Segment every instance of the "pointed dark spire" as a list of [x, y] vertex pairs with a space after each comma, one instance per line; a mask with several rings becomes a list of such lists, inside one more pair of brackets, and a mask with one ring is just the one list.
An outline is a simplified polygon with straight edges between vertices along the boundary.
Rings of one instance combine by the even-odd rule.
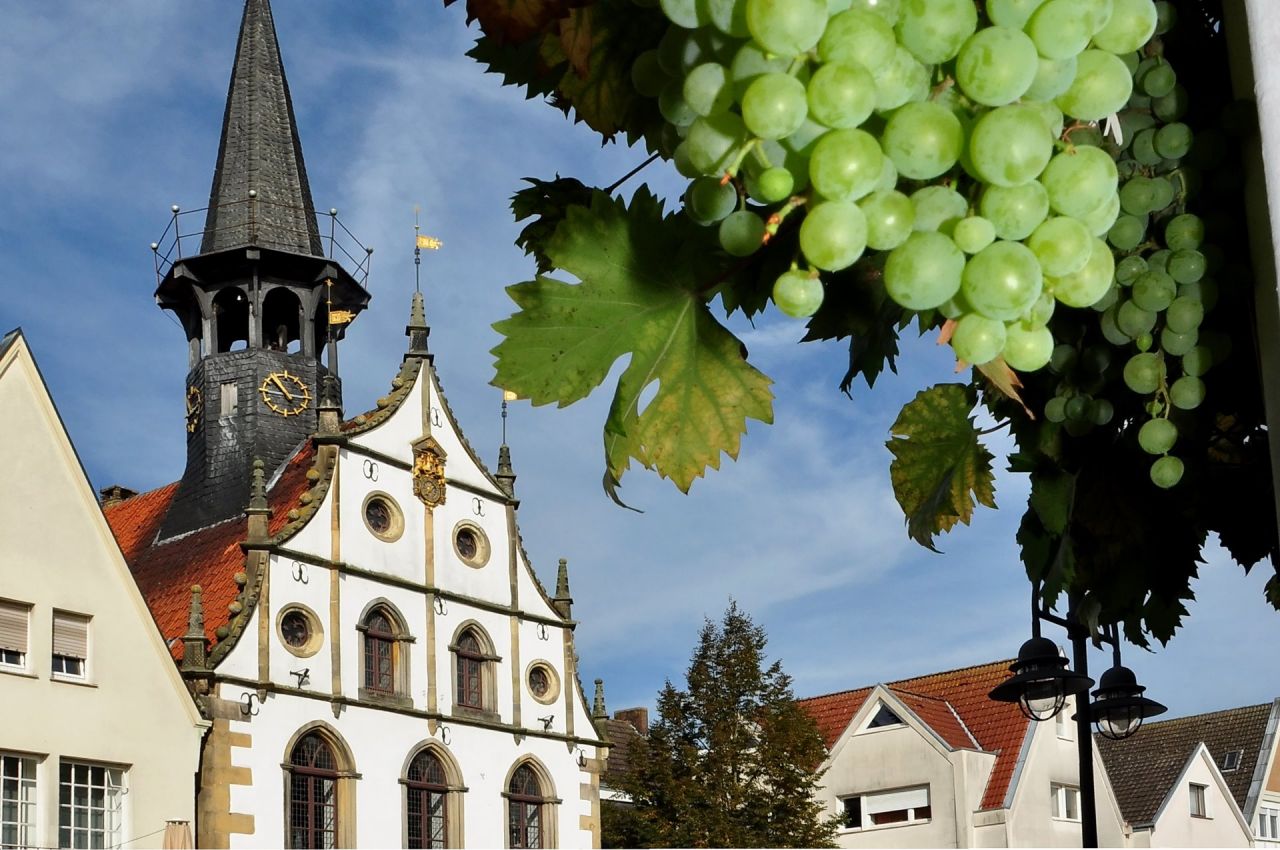
[[569, 591], [568, 568], [566, 559], [560, 559], [558, 567], [555, 598], [554, 596], [553, 603], [558, 612], [566, 619], [571, 619], [572, 598]]
[[495, 477], [498, 483], [509, 498], [515, 498], [514, 488], [516, 477], [513, 469], [509, 447], [504, 443], [500, 446], [498, 463]]
[[413, 357], [428, 357], [428, 340], [430, 329], [426, 322], [424, 300], [421, 292], [415, 292], [412, 298], [410, 319], [405, 332], [410, 341], [409, 350], [405, 356], [406, 359]]
[[339, 434], [342, 420], [342, 407], [341, 384], [338, 378], [333, 374], [328, 372], [321, 377], [320, 393], [317, 407], [318, 417], [318, 430], [320, 434], [332, 435]]
[[608, 714], [605, 703], [604, 686], [602, 679], [595, 679], [595, 691], [594, 695], [592, 715], [594, 720], [601, 720], [608, 719]]
[[246, 0], [229, 90], [201, 254], [248, 245], [319, 256], [323, 253], [291, 100], [276, 35], [269, 0]]
[[191, 587], [191, 599], [189, 611], [189, 621], [187, 631], [183, 636], [183, 652], [181, 662], [181, 670], [204, 670], [207, 666], [207, 661], [203, 611], [201, 597], [202, 589], [198, 584]]

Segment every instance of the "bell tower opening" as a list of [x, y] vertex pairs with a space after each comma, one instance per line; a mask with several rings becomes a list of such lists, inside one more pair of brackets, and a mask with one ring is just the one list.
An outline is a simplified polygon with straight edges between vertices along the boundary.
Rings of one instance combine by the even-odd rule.
[[286, 287], [277, 287], [268, 292], [263, 302], [262, 317], [262, 337], [265, 347], [271, 350], [295, 354], [303, 352], [301, 328], [303, 323], [303, 310], [302, 303], [296, 294]]
[[237, 287], [229, 287], [221, 291], [214, 297], [213, 306], [215, 329], [217, 343], [216, 350], [218, 354], [248, 349], [249, 345], [249, 303], [244, 291]]

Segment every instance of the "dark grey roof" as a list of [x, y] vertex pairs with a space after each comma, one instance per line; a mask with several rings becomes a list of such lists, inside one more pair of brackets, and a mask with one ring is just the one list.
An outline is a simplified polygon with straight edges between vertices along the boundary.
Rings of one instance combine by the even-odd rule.
[[0, 356], [2, 356], [15, 341], [23, 335], [20, 326], [0, 337]]
[[[1124, 819], [1133, 826], [1142, 826], [1153, 822], [1161, 804], [1199, 743], [1204, 742], [1241, 810], [1246, 812], [1246, 801], [1273, 705], [1268, 703], [1145, 724], [1132, 738], [1117, 741], [1095, 736]], [[1227, 753], [1240, 751], [1238, 766], [1232, 770], [1224, 770]]]
[[[230, 84], [201, 253], [248, 245], [321, 256], [322, 249], [291, 100], [276, 35], [269, 0], [246, 0]], [[250, 199], [249, 191], [256, 191], [256, 198]]]

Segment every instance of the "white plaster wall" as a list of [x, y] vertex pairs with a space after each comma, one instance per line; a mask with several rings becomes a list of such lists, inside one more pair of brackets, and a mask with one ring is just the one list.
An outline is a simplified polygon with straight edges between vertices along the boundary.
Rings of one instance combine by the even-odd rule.
[[[451, 421], [447, 413], [438, 377], [431, 368], [431, 379], [428, 399], [430, 407], [429, 413], [433, 421], [432, 434], [448, 454], [447, 471], [450, 478], [471, 486], [499, 495], [493, 484], [471, 458], [460, 437], [459, 425]], [[473, 446], [483, 459], [489, 458], [496, 463], [497, 447]], [[443, 428], [434, 424], [437, 419], [443, 423]], [[495, 415], [499, 398], [495, 395]]]
[[[374, 428], [356, 436], [352, 442], [410, 464], [413, 462], [411, 443], [421, 437], [427, 424], [425, 420], [423, 401], [424, 384], [422, 366], [408, 396], [388, 419]], [[453, 462], [453, 452], [448, 449], [448, 461]]]
[[840, 831], [836, 840], [839, 847], [958, 847], [953, 772], [950, 757], [914, 727], [900, 726], [866, 731], [846, 737], [833, 748], [829, 768], [823, 777], [818, 795], [829, 815], [842, 814], [840, 798], [854, 794], [924, 785], [929, 785], [932, 819], [928, 822]]
[[[511, 605], [512, 599], [511, 590], [509, 528], [504, 505], [495, 500], [451, 486], [447, 489], [446, 502], [434, 510], [435, 540], [434, 562], [436, 585], [454, 592], [501, 605]], [[462, 561], [455, 550], [454, 541], [455, 530], [460, 522], [471, 523], [479, 527], [488, 539], [490, 550], [489, 561], [482, 567], [473, 567]], [[453, 471], [446, 467], [451, 477]]]
[[[1162, 810], [1158, 812], [1151, 836], [1151, 846], [1168, 847], [1246, 847], [1251, 845], [1252, 834], [1247, 832], [1234, 811], [1234, 802], [1225, 794], [1206, 751], [1201, 749], [1172, 791]], [[1206, 786], [1206, 817], [1193, 817], [1190, 812], [1190, 787], [1192, 783]]]
[[[1017, 784], [1008, 820], [1009, 846], [1056, 847], [1081, 847], [1081, 822], [1054, 818], [1051, 785], [1057, 783], [1079, 788], [1078, 750], [1074, 737], [1075, 730], [1074, 721], [1069, 727], [1073, 737], [1066, 739], [1058, 737], [1055, 723], [1051, 721], [1030, 724], [1032, 739], [1020, 776], [1016, 777]], [[1095, 751], [1094, 774], [1097, 809], [1098, 838], [1101, 846], [1114, 847], [1124, 845], [1122, 821], [1108, 782]], [[1069, 716], [1075, 713], [1074, 701], [1069, 701], [1063, 710]]]
[[[0, 597], [31, 604], [26, 675], [0, 673], [0, 750], [43, 756], [37, 772], [37, 846], [58, 846], [58, 762], [62, 758], [128, 767], [122, 836], [133, 847], [158, 847], [166, 819], [194, 821], [194, 781], [204, 727], [119, 551], [23, 341], [19, 340], [0, 363], [0, 467], [4, 472], [0, 498]], [[90, 616], [87, 673], [83, 685], [51, 680], [52, 611], [56, 609]]]
[[[252, 770], [253, 788], [232, 786], [231, 810], [255, 814], [254, 835], [232, 835], [232, 848], [280, 847], [285, 839], [284, 764], [288, 742], [298, 729], [315, 719], [323, 720], [336, 731], [351, 751], [360, 777], [356, 782], [357, 845], [363, 847], [395, 847], [402, 846], [403, 805], [399, 780], [408, 757], [426, 740], [440, 741], [442, 735], [430, 736], [426, 720], [362, 707], [348, 707], [335, 719], [327, 703], [289, 695], [271, 695], [249, 722], [232, 721], [230, 730], [253, 735], [253, 748], [232, 750], [233, 765]], [[578, 768], [575, 753], [564, 742], [531, 737], [516, 740], [515, 735], [449, 723], [447, 750], [458, 765], [467, 790], [463, 796], [466, 847], [505, 847], [505, 799], [501, 796], [511, 768], [525, 756], [536, 756], [554, 780], [553, 794], [563, 802], [557, 807], [558, 844], [563, 847], [591, 847], [591, 832], [579, 828], [579, 816], [590, 813], [588, 804], [580, 800], [579, 785], [585, 778]], [[224, 698], [239, 700], [245, 689], [224, 686]]]
[[[374, 571], [420, 583], [425, 582], [425, 506], [413, 493], [411, 472], [383, 463], [376, 466], [376, 481], [365, 476], [364, 456], [343, 449], [340, 454], [337, 488], [339, 493], [340, 546], [337, 559], [362, 569]], [[375, 493], [389, 496], [402, 514], [403, 530], [398, 539], [390, 541], [379, 538], [365, 524], [363, 512], [365, 499]], [[328, 529], [332, 518], [332, 505], [323, 505], [308, 524]], [[329, 559], [333, 546], [327, 551], [320, 554]]]

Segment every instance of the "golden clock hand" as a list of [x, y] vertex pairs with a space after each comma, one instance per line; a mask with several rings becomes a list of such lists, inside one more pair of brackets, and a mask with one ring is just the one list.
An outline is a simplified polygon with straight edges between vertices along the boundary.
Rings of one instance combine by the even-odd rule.
[[271, 379], [281, 391], [284, 395], [286, 400], [291, 401], [293, 400], [293, 396], [291, 395], [278, 376], [273, 374]]

